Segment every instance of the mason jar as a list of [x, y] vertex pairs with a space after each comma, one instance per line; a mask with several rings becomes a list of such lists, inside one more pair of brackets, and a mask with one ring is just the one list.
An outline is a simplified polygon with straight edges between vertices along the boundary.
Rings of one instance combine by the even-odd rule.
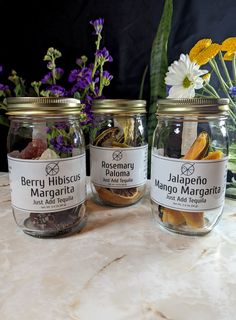
[[12, 208], [14, 217], [17, 224], [26, 234], [37, 237], [53, 237], [80, 230], [85, 221], [86, 176], [85, 163], [85, 150], [84, 139], [79, 120], [80, 108], [80, 101], [76, 99], [65, 98], [27, 97], [7, 98], [8, 112], [10, 123], [7, 145], [8, 149], [8, 161]]
[[90, 133], [90, 166], [91, 170], [90, 175], [92, 192], [94, 200], [103, 204], [107, 205], [120, 207], [132, 205], [141, 199], [145, 194], [147, 178], [147, 154], [148, 150], [147, 141], [146, 112], [146, 102], [142, 100], [107, 99], [95, 100], [92, 105], [93, 121]]
[[151, 193], [152, 211], [154, 218], [161, 226], [170, 231], [186, 235], [204, 235], [211, 231], [219, 221], [222, 215], [224, 205], [227, 167], [228, 139], [226, 121], [228, 110], [228, 99], [213, 99], [207, 98], [195, 99], [164, 99], [158, 101], [157, 117], [158, 121], [153, 137], [151, 164]]

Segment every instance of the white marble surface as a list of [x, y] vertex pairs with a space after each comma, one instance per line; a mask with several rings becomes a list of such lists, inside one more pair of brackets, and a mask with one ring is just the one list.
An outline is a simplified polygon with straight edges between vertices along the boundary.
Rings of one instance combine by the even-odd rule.
[[148, 195], [139, 203], [131, 207], [120, 209], [105, 208], [88, 201], [89, 218], [86, 226], [79, 234], [59, 239], [37, 239], [24, 234], [15, 224], [10, 207], [10, 198], [7, 174], [0, 174], [0, 320], [150, 320], [232, 320], [236, 318], [236, 202], [226, 200], [223, 218], [215, 229], [208, 235], [198, 238], [170, 234], [152, 223]]

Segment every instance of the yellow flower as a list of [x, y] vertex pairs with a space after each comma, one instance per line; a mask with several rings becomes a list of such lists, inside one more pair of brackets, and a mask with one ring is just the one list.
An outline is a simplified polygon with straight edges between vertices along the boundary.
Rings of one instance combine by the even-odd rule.
[[[226, 39], [222, 42], [221, 46], [221, 50], [223, 51], [227, 51], [227, 52], [229, 51], [231, 53], [236, 52], [236, 37], [233, 37]], [[231, 58], [230, 60], [232, 60]]]
[[197, 55], [205, 49], [211, 45], [212, 41], [211, 39], [202, 39], [198, 41], [193, 47], [190, 51], [189, 56], [191, 61], [194, 61]]
[[212, 44], [203, 50], [195, 57], [193, 61], [197, 63], [197, 64], [201, 66], [207, 63], [217, 55], [221, 49], [221, 45], [217, 44], [218, 43], [214, 43]]
[[204, 75], [203, 74], [202, 79], [207, 83], [211, 82], [210, 81], [211, 75], [212, 74], [208, 73]]
[[224, 54], [223, 59], [228, 61], [231, 60], [235, 59], [234, 58], [234, 54], [235, 56], [236, 52], [232, 52], [228, 51]]

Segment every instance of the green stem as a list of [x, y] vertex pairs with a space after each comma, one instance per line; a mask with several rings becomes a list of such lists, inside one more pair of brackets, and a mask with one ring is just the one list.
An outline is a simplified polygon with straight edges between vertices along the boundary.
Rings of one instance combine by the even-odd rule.
[[204, 98], [206, 98], [206, 95], [198, 93], [195, 93], [195, 97]]
[[[81, 100], [83, 100], [84, 99], [86, 95], [89, 90], [89, 87], [86, 87], [82, 95], [81, 96]], [[93, 90], [92, 89], [92, 91], [93, 91]]]
[[229, 100], [231, 104], [235, 109], [236, 107], [236, 106], [234, 102], [230, 96], [228, 90], [229, 89], [222, 76], [217, 65], [216, 61], [213, 59], [209, 61], [210, 64], [212, 68], [216, 74], [220, 82], [221, 87], [223, 91]]
[[218, 98], [220, 98], [219, 94], [218, 94], [214, 88], [215, 87], [213, 87], [208, 83], [206, 83], [205, 86], [207, 86], [208, 89], [211, 90], [214, 95]]
[[100, 80], [99, 91], [98, 96], [100, 97], [102, 93], [103, 87], [103, 64], [101, 64], [100, 69]]
[[[98, 59], [96, 55], [95, 54], [94, 68], [93, 66], [92, 76], [92, 80], [94, 76], [97, 69], [97, 65]], [[98, 36], [96, 43], [96, 51], [99, 50], [100, 46], [100, 44], [102, 37], [99, 33]]]
[[56, 65], [55, 64], [55, 60], [56, 59], [52, 58], [52, 62], [53, 66], [52, 71], [52, 80], [53, 84], [56, 84], [55, 69]]
[[214, 58], [208, 62], [211, 64], [211, 65], [214, 71], [218, 77], [220, 81], [222, 84], [222, 89], [225, 88], [223, 89], [227, 91], [229, 87], [225, 81], [224, 80], [223, 76], [222, 76], [217, 64], [217, 63]]
[[219, 55], [221, 63], [222, 66], [226, 77], [229, 85], [231, 87], [233, 86], [229, 73], [227, 67], [223, 58], [222, 52], [220, 50]]
[[229, 115], [233, 121], [236, 126], [236, 116], [234, 112], [230, 109], [229, 110]]
[[204, 88], [203, 86], [204, 91], [211, 95], [212, 96], [216, 97], [214, 98], [219, 98], [219, 95], [218, 94], [212, 86], [207, 83], [205, 83]]
[[234, 85], [236, 85], [236, 54], [235, 52], [233, 58], [232, 62], [232, 66], [234, 79]]

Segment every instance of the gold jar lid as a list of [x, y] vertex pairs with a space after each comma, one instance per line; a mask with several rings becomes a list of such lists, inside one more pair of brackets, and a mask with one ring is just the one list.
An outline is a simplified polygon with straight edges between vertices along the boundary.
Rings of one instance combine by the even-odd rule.
[[120, 115], [125, 114], [123, 115], [130, 114], [137, 114], [146, 113], [146, 101], [144, 100], [138, 100], [118, 99], [97, 99], [99, 100], [94, 100], [92, 104], [92, 111], [93, 113], [110, 114], [118, 114]]
[[81, 106], [80, 100], [72, 98], [68, 98], [42, 97], [10, 97], [6, 99], [7, 103], [7, 115], [16, 116], [46, 116], [53, 115], [51, 116], [62, 115], [76, 115], [80, 114], [82, 105]]
[[201, 116], [224, 115], [228, 115], [229, 105], [229, 99], [225, 98], [192, 98], [190, 99], [159, 99], [157, 102], [157, 115], [164, 115], [169, 116], [173, 115], [182, 116], [190, 115]]

